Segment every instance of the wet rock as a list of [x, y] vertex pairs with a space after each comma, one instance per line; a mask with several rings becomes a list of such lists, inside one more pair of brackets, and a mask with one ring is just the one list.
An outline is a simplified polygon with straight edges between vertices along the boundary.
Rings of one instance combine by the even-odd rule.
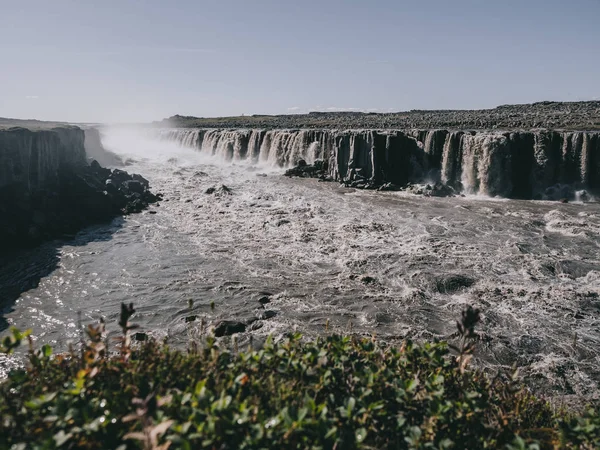
[[377, 282], [376, 278], [367, 275], [363, 275], [360, 279], [361, 283], [368, 285], [373, 284], [374, 284]]
[[145, 188], [149, 188], [149, 181], [142, 176], [138, 174], [132, 174], [133, 181], [134, 180], [138, 182]]
[[247, 331], [254, 331], [259, 329], [263, 327], [264, 325], [262, 322], [258, 321], [254, 321], [247, 327]]
[[222, 185], [220, 186], [213, 186], [208, 188], [205, 192], [205, 194], [219, 196], [223, 196], [232, 195], [232, 190], [228, 187], [226, 185]]
[[431, 189], [426, 191], [425, 195], [435, 197], [449, 197], [455, 195], [455, 190], [450, 186], [446, 185], [442, 183], [436, 183]]
[[270, 297], [268, 296], [263, 296], [258, 299], [258, 302], [263, 306], [271, 302]]
[[320, 160], [316, 160], [314, 164], [310, 165], [304, 160], [300, 159], [296, 166], [287, 170], [284, 174], [289, 177], [294, 177], [317, 178], [324, 180], [330, 178], [328, 172], [329, 166], [327, 161]]
[[133, 336], [135, 341], [144, 342], [142, 341], [147, 341], [149, 338], [150, 337], [146, 334], [148, 333], [140, 332], [136, 332]]
[[134, 179], [130, 180], [128, 180], [123, 183], [123, 187], [125, 190], [125, 192], [142, 194], [145, 190], [145, 188], [143, 184], [139, 181]]
[[266, 320], [275, 317], [277, 314], [277, 312], [272, 310], [263, 310], [265, 311], [260, 311], [256, 316], [258, 320]]
[[239, 321], [228, 320], [224, 320], [219, 322], [215, 325], [214, 332], [215, 336], [219, 337], [228, 336], [233, 334], [240, 333], [246, 331], [247, 324]]

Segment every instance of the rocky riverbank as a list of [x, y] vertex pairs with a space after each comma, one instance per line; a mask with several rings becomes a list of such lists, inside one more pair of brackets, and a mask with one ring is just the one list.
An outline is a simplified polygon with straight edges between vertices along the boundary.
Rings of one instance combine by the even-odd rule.
[[[160, 198], [150, 192], [148, 181], [139, 175], [132, 175], [122, 170], [104, 168], [95, 160], [88, 165], [85, 143], [87, 134], [79, 127], [66, 127], [32, 130], [21, 128], [0, 129], [0, 248], [2, 252], [35, 245], [47, 239], [76, 232], [85, 226], [110, 220], [116, 216], [140, 211]], [[101, 149], [96, 147], [97, 154]]]

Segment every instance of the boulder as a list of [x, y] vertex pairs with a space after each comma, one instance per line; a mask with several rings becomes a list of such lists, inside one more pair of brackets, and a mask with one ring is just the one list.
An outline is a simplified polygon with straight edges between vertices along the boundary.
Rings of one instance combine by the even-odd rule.
[[258, 320], [266, 320], [275, 317], [277, 314], [277, 312], [272, 310], [263, 310], [265, 311], [260, 311], [256, 316]]
[[206, 189], [205, 194], [213, 195], [218, 196], [223, 196], [232, 195], [232, 190], [228, 187], [226, 185], [222, 185], [217, 187], [213, 186]]
[[240, 333], [245, 331], [247, 326], [245, 323], [239, 321], [229, 320], [222, 320], [215, 325], [214, 332], [215, 336], [219, 337], [228, 336], [233, 334]]
[[134, 193], [142, 194], [145, 190], [145, 186], [139, 181], [135, 179], [131, 179], [133, 180], [128, 180], [124, 182], [123, 181], [123, 186], [126, 192], [128, 191]]

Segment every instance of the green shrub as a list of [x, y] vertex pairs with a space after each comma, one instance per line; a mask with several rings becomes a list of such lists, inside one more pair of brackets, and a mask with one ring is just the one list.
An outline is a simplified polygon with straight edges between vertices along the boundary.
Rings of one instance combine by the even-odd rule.
[[[321, 449], [384, 448], [397, 449], [473, 449], [598, 448], [600, 419], [594, 411], [581, 417], [556, 417], [550, 405], [530, 394], [514, 377], [490, 377], [466, 366], [474, 336], [464, 315], [459, 357], [452, 357], [446, 342], [418, 344], [406, 341], [399, 348], [370, 339], [333, 335], [306, 342], [296, 333], [276, 342], [270, 337], [261, 349], [237, 352], [224, 347], [213, 337], [185, 352], [150, 340], [132, 347], [129, 342], [129, 318], [134, 309], [123, 309], [120, 323], [123, 330], [118, 354], [107, 355], [102, 325], [88, 328], [88, 341], [82, 351], [52, 356], [50, 347], [30, 351], [28, 367], [12, 372], [0, 386], [0, 448], [78, 448], [101, 449], [113, 448], [254, 449], [308, 448]], [[26, 335], [16, 331], [3, 342], [4, 350], [12, 350]]]

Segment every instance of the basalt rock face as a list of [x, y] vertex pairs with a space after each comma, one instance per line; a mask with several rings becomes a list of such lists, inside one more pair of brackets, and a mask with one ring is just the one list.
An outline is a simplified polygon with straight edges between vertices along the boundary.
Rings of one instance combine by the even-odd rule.
[[[158, 132], [159, 137], [225, 160], [242, 161], [289, 168], [288, 175], [307, 176], [312, 170], [314, 161], [327, 161], [327, 176], [344, 183], [373, 188], [385, 186], [406, 186], [412, 183], [428, 183], [447, 186], [457, 193], [532, 199], [549, 199], [574, 198], [578, 195], [590, 196], [586, 191], [600, 191], [600, 132], [535, 130], [531, 131], [504, 131], [394, 130], [241, 130], [167, 129]], [[324, 173], [315, 171], [320, 178], [325, 178]]]
[[34, 131], [22, 128], [13, 128], [0, 131], [0, 189], [11, 186], [26, 191], [32, 191], [41, 187], [54, 185], [58, 183], [58, 177], [59, 169], [81, 167], [86, 165], [86, 156], [84, 144], [84, 132], [77, 128], [69, 127]]
[[103, 168], [95, 161], [88, 166], [84, 143], [85, 139], [84, 131], [75, 126], [34, 131], [22, 128], [0, 130], [0, 252], [37, 244], [46, 239], [77, 231], [87, 225], [111, 219], [120, 214], [139, 211], [158, 198], [148, 191], [148, 181], [137, 175], [130, 175], [123, 171]]

